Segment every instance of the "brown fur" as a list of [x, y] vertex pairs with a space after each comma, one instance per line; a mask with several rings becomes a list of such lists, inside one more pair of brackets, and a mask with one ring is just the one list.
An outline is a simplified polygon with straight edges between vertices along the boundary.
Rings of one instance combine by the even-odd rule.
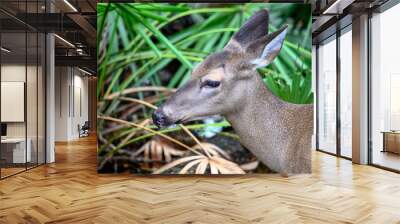
[[[298, 105], [285, 102], [276, 97], [269, 91], [256, 71], [255, 59], [264, 66], [272, 61], [279, 52], [283, 41], [286, 27], [268, 35], [268, 13], [265, 9], [254, 15], [234, 36], [223, 51], [211, 55], [193, 71], [191, 79], [182, 87], [164, 104], [156, 111], [166, 115], [170, 123], [184, 122], [218, 114], [222, 115], [230, 122], [240, 138], [241, 143], [245, 146], [262, 162], [270, 168], [286, 176], [290, 174], [311, 173], [311, 138], [313, 127], [313, 105]], [[220, 80], [220, 85], [215, 88], [201, 88], [201, 84], [205, 79]], [[272, 49], [263, 58], [259, 58], [265, 49]], [[279, 45], [268, 44], [279, 38]]]

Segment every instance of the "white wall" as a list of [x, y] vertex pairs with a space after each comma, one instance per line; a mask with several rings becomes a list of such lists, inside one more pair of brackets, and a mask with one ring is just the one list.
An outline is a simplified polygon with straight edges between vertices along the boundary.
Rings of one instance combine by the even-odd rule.
[[[45, 91], [43, 88], [44, 84], [43, 79], [42, 66], [36, 66], [15, 63], [11, 64], [3, 64], [1, 67], [1, 82], [24, 82], [26, 85], [26, 107], [24, 102], [22, 108], [1, 107], [2, 112], [11, 113], [17, 113], [17, 111], [6, 111], [9, 110], [21, 110], [22, 116], [26, 113], [27, 119], [20, 122], [5, 122], [7, 125], [7, 137], [12, 138], [24, 138], [25, 134], [29, 140], [31, 150], [32, 159], [31, 161], [36, 162], [37, 157], [39, 159], [38, 163], [44, 163], [44, 159], [45, 141], [44, 136], [45, 132], [44, 127], [45, 123], [44, 108], [44, 95]], [[25, 95], [25, 91], [23, 88], [20, 93], [21, 94]], [[2, 95], [2, 98], [7, 97], [7, 95]], [[2, 92], [4, 94], [3, 89]]]
[[[29, 66], [25, 67], [25, 65], [13, 64], [5, 64], [1, 66], [1, 81], [7, 82], [12, 82], [16, 81], [21, 82], [26, 82], [25, 78], [26, 74], [26, 70], [27, 68], [29, 82], [29, 86], [36, 86], [36, 80], [32, 80], [31, 74], [35, 74], [36, 78], [36, 66]], [[7, 122], [7, 133], [8, 137], [25, 137], [25, 122]], [[27, 106], [34, 107], [34, 111], [36, 111], [36, 88], [27, 88]], [[33, 128], [32, 129], [36, 130], [36, 123], [37, 117], [36, 113], [27, 113], [27, 119], [29, 123], [27, 129]], [[3, 110], [7, 110], [9, 108], [0, 108]], [[27, 112], [31, 112], [32, 109], [28, 110]], [[28, 138], [30, 132], [28, 131]]]
[[69, 90], [68, 91], [70, 80], [68, 75], [68, 71], [69, 71], [67, 67], [56, 67], [55, 70], [55, 141], [68, 141], [68, 120], [69, 112], [68, 110], [69, 106], [68, 102], [69, 98], [68, 94]]
[[[14, 81], [25, 82], [26, 69], [25, 64], [23, 65], [13, 64], [10, 64], [6, 65], [2, 65], [1, 68], [1, 81]], [[12, 123], [7, 123], [7, 136], [10, 137], [25, 137], [25, 122], [10, 122]], [[3, 110], [7, 110], [7, 108], [0, 108]]]
[[[72, 125], [72, 135], [76, 137], [79, 135], [78, 130], [77, 128], [78, 124], [83, 125], [87, 120], [88, 122], [88, 78], [83, 76], [81, 72], [77, 70], [75, 70], [74, 81], [73, 86], [74, 84], [74, 90], [73, 94], [74, 104], [73, 112], [75, 111], [75, 113], [73, 113]], [[77, 76], [76, 73], [78, 71], [79, 73]]]
[[55, 125], [56, 129], [55, 136], [55, 141], [67, 141], [79, 138], [78, 125], [83, 125], [85, 121], [88, 121], [88, 79], [82, 72], [75, 68], [71, 67], [56, 67], [56, 76], [55, 107]]

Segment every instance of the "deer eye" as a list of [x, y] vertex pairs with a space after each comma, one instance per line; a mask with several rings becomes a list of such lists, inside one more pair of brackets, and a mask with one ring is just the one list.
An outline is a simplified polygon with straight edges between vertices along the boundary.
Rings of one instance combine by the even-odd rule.
[[201, 87], [200, 88], [204, 87], [215, 88], [219, 86], [220, 85], [220, 81], [206, 80], [201, 83]]

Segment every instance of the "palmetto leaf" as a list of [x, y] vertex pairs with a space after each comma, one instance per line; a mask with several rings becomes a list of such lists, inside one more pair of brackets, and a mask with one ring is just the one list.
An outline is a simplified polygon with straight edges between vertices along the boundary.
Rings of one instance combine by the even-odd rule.
[[172, 168], [186, 163], [186, 165], [180, 170], [179, 174], [186, 174], [192, 168], [196, 167], [195, 174], [205, 174], [209, 166], [210, 168], [210, 174], [244, 174], [245, 172], [236, 164], [232, 162], [217, 156], [213, 156], [209, 158], [205, 156], [190, 156], [179, 159], [172, 162], [162, 167], [154, 172], [154, 174], [160, 174]]
[[260, 161], [256, 160], [254, 161], [240, 165], [240, 168], [246, 171], [250, 171], [254, 170], [258, 167], [259, 163], [259, 162]]
[[[215, 156], [219, 157], [222, 156], [227, 159], [231, 159], [231, 157], [223, 150], [217, 146], [213, 144], [205, 142], [202, 142], [201, 145], [198, 144], [191, 148], [199, 150], [203, 150], [203, 148], [208, 151], [208, 152], [211, 156]], [[200, 146], [202, 145], [203, 147]]]
[[[202, 143], [194, 149], [166, 135], [167, 133], [184, 129], [179, 127], [156, 131], [151, 124], [141, 122], [150, 116], [149, 105], [139, 104], [139, 100], [156, 105], [173, 92], [173, 88], [181, 87], [190, 77], [192, 66], [203, 60], [206, 56], [223, 48], [237, 29], [255, 12], [263, 8], [270, 8], [270, 33], [276, 30], [283, 24], [290, 23], [288, 36], [277, 59], [267, 67], [259, 69], [266, 84], [274, 94], [286, 101], [294, 103], [313, 103], [311, 68], [311, 37], [312, 19], [307, 10], [295, 10], [304, 7], [299, 4], [247, 4], [239, 7], [234, 4], [215, 6], [200, 5], [196, 8], [190, 3], [174, 4], [138, 3], [130, 4], [98, 3], [98, 31], [97, 35], [98, 75], [97, 95], [99, 100], [98, 115], [99, 140], [104, 143], [99, 146], [98, 154], [111, 158], [129, 146], [145, 139], [158, 135], [185, 149], [201, 156], [217, 157], [230, 160], [221, 149]], [[203, 160], [191, 158], [179, 164], [183, 173], [195, 171], [215, 174], [229, 171], [214, 159]], [[140, 155], [149, 158], [169, 160], [170, 164], [182, 158], [175, 159], [173, 154], [167, 152], [172, 152], [152, 142], [145, 145]], [[212, 124], [193, 124], [186, 127], [191, 131], [210, 126], [217, 127]], [[294, 11], [297, 19], [300, 14], [302, 19], [300, 23], [294, 23], [293, 16], [288, 17], [290, 11]], [[229, 123], [219, 122], [218, 127], [228, 127]], [[307, 29], [300, 30], [298, 24], [303, 24]], [[234, 136], [229, 133], [221, 132], [221, 135]], [[160, 83], [161, 75], [164, 79]], [[243, 171], [248, 164], [244, 164]]]
[[174, 148], [164, 140], [158, 137], [153, 137], [151, 140], [146, 143], [133, 154], [132, 157], [135, 157], [143, 153], [144, 155], [144, 159], [147, 160], [161, 161], [164, 160], [167, 162], [171, 162], [173, 156], [182, 156], [184, 155], [184, 151], [180, 150]]

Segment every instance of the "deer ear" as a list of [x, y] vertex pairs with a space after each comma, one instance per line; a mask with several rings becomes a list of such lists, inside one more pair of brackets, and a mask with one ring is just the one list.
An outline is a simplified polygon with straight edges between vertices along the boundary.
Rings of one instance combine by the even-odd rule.
[[269, 13], [267, 9], [263, 9], [258, 11], [246, 21], [246, 23], [242, 26], [238, 32], [234, 34], [234, 35], [230, 41], [226, 46], [226, 48], [244, 48], [251, 42], [268, 34], [269, 18]]
[[282, 47], [285, 38], [287, 33], [287, 24], [283, 27], [275, 32], [258, 39], [250, 44], [246, 49], [246, 53], [247, 53], [251, 56], [250, 62], [257, 68], [264, 67], [271, 63], [279, 53]]

